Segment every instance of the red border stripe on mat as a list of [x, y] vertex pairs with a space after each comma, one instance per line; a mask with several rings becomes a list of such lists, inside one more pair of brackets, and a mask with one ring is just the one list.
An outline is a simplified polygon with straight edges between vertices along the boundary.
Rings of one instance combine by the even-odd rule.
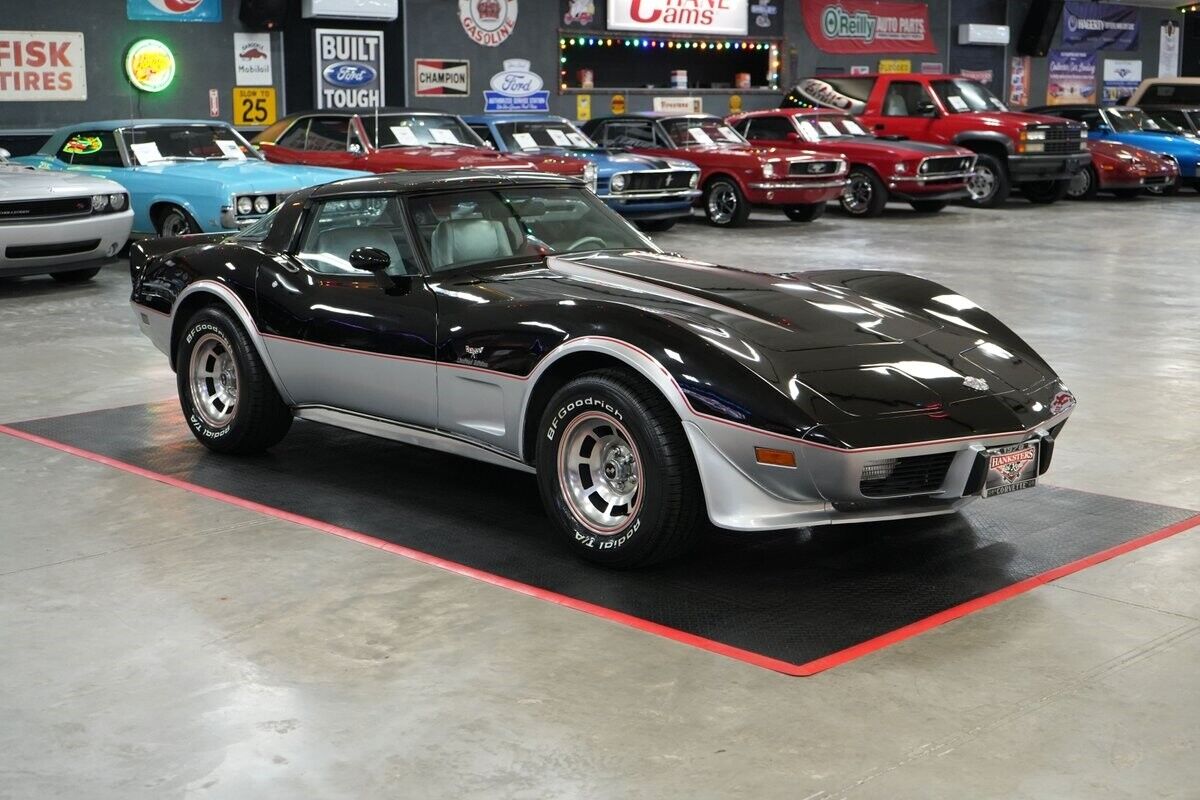
[[795, 664], [742, 649], [591, 603], [517, 581], [339, 526], [211, 489], [100, 454], [0, 424], [0, 433], [57, 450], [215, 500], [307, 527], [529, 596], [589, 614], [691, 646], [791, 676], [810, 676], [897, 643], [933, 628], [1016, 596], [1044, 584], [1200, 525], [1200, 514], [1075, 561], [1065, 564], [845, 649], [802, 664]]

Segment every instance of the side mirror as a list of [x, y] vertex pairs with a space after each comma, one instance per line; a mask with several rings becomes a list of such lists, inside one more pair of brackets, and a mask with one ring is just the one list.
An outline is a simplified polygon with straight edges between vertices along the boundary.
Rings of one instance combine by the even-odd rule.
[[916, 107], [917, 115], [919, 116], [932, 117], [937, 117], [937, 109], [930, 100], [917, 101]]
[[382, 250], [372, 247], [359, 247], [352, 251], [349, 257], [349, 263], [353, 268], [374, 273], [380, 273], [386, 270], [391, 264], [391, 257]]
[[786, 133], [786, 139], [790, 141], [801, 141], [802, 139], [799, 133], [794, 131]]

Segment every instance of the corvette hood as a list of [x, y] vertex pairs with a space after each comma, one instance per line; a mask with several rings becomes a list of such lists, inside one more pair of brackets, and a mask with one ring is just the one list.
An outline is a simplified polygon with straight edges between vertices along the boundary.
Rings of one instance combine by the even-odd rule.
[[208, 184], [221, 187], [226, 191], [237, 193], [287, 193], [316, 184], [321, 184], [346, 178], [367, 176], [371, 173], [333, 168], [280, 164], [256, 160], [236, 161], [235, 160], [202, 162], [166, 162], [130, 168], [129, 172], [144, 177], [161, 177], [165, 184], [179, 182]]

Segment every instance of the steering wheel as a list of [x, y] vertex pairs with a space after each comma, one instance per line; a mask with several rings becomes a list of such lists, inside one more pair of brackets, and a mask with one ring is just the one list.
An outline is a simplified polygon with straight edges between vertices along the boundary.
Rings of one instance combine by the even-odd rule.
[[[564, 252], [573, 252], [582, 249], [605, 249], [608, 243], [596, 236], [585, 236], [572, 243]], [[582, 246], [590, 243], [594, 243], [598, 246], [590, 248], [585, 248]]]

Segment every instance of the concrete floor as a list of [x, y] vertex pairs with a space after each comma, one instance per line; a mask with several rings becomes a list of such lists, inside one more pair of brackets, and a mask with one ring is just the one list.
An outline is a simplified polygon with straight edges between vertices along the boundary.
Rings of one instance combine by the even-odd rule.
[[[810, 679], [788, 678], [9, 437], [0, 436], [0, 798], [731, 798], [1197, 798], [1200, 787], [1200, 530], [1167, 539]], [[1002, 317], [1053, 363], [1081, 399], [1047, 483], [1177, 506], [1200, 507], [1200, 291], [1194, 235], [1200, 196], [1036, 207], [1016, 202], [1004, 212], [949, 211], [921, 218], [899, 208], [877, 221], [852, 222], [833, 214], [807, 227], [765, 214], [737, 233], [687, 223], [658, 238], [669, 249], [770, 271], [848, 265], [898, 268], [941, 280]], [[42, 278], [0, 283], [0, 423], [172, 397], [174, 380], [161, 355], [136, 333], [126, 304], [128, 276], [114, 267], [86, 286], [65, 287]]]

